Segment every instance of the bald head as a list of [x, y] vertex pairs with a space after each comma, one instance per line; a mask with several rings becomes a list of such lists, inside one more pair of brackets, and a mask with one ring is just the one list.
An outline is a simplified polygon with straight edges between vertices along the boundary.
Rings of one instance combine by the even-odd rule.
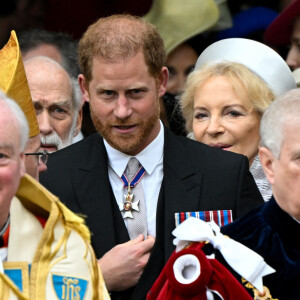
[[45, 56], [36, 56], [28, 59], [24, 61], [24, 65], [27, 78], [31, 89], [33, 88], [35, 84], [39, 85], [43, 85], [44, 88], [51, 87], [55, 82], [60, 87], [65, 89], [71, 97], [72, 91], [72, 85], [71, 80], [68, 74], [62, 66], [58, 63], [52, 59]]
[[78, 87], [77, 80], [71, 79], [63, 67], [55, 61], [47, 57], [37, 56], [24, 61], [24, 66], [30, 90], [34, 104], [40, 129], [42, 141], [42, 148], [52, 152], [60, 149], [71, 144], [74, 136], [80, 131], [81, 119], [77, 119], [81, 105], [81, 98], [78, 92]]

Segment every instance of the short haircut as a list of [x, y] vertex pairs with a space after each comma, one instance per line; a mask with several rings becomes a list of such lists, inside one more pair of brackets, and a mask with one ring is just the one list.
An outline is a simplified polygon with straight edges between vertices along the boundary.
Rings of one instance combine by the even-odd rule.
[[280, 158], [281, 147], [284, 140], [284, 130], [286, 124], [290, 124], [295, 121], [300, 122], [300, 89], [292, 89], [276, 99], [266, 110], [261, 120], [260, 129], [261, 146], [268, 148], [272, 152], [276, 158]]
[[243, 86], [247, 94], [249, 100], [249, 104], [259, 113], [262, 114], [268, 106], [276, 97], [266, 83], [259, 77], [245, 66], [239, 63], [226, 61], [227, 62], [223, 62], [207, 65], [194, 71], [188, 76], [184, 92], [180, 100], [181, 107], [183, 115], [186, 121], [186, 128], [188, 132], [192, 132], [193, 117], [194, 111], [194, 98], [196, 90], [204, 84], [206, 80], [214, 76], [225, 76], [233, 85], [238, 95], [241, 84]]
[[0, 90], [0, 102], [2, 102], [0, 105], [6, 104], [9, 108], [14, 116], [15, 116], [17, 123], [19, 127], [20, 147], [20, 151], [23, 152], [27, 143], [29, 134], [29, 128], [27, 120], [22, 110], [18, 104], [13, 100], [8, 97], [2, 92]]
[[21, 51], [24, 54], [33, 49], [43, 44], [51, 45], [57, 48], [61, 55], [62, 59], [62, 65], [71, 77], [77, 77], [80, 72], [77, 57], [77, 52], [78, 42], [72, 38], [72, 36], [66, 33], [58, 32], [54, 32], [41, 29], [30, 29], [22, 31], [18, 34], [18, 38]]
[[163, 41], [156, 28], [139, 17], [123, 14], [125, 15], [114, 15], [98, 19], [94, 24], [90, 25], [79, 42], [78, 52], [80, 68], [85, 78], [88, 82], [92, 80], [92, 69], [93, 57], [100, 57], [113, 62], [132, 57], [141, 50], [144, 55], [145, 61], [149, 71], [150, 75], [157, 78], [159, 75], [163, 66], [165, 65], [166, 57]]

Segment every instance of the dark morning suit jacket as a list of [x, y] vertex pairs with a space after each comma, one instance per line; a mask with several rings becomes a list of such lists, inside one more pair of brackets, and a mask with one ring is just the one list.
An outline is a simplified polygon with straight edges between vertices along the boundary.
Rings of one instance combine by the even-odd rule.
[[[183, 137], [176, 136], [165, 127], [164, 154], [163, 169], [164, 175], [157, 206], [156, 241], [148, 263], [136, 287], [120, 293], [112, 293], [112, 299], [145, 299], [146, 294], [159, 274], [174, 249], [172, 231], [175, 227], [174, 213], [179, 212], [190, 212], [212, 210], [232, 210], [234, 220], [263, 202], [262, 198], [250, 173], [248, 161], [246, 157], [210, 147]], [[73, 211], [82, 215], [86, 216], [86, 222], [92, 234], [92, 245], [98, 258], [116, 245], [129, 240], [128, 233], [111, 188], [108, 176], [108, 168], [107, 155], [103, 140], [97, 133], [79, 142], [49, 156], [48, 170], [40, 176], [41, 183], [57, 196]]]

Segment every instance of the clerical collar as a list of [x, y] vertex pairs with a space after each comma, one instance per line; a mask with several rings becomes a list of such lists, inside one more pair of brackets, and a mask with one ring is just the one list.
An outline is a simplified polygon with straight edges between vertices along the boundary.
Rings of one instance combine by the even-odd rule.
[[[148, 174], [151, 174], [159, 162], [162, 158], [163, 154], [164, 138], [164, 128], [162, 123], [160, 120], [160, 129], [159, 133], [155, 139], [143, 150], [135, 156], [137, 158]], [[123, 153], [115, 149], [109, 145], [104, 138], [104, 143], [108, 156], [108, 162], [110, 166], [115, 172], [119, 177], [121, 177], [126, 167], [129, 160], [132, 156]]]

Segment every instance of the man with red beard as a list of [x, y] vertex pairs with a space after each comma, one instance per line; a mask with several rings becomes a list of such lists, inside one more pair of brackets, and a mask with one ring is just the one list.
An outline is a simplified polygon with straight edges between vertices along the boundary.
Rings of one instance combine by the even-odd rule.
[[[79, 82], [85, 101], [89, 101], [94, 124], [98, 132], [78, 143], [55, 153], [49, 158], [48, 171], [41, 178], [41, 182], [59, 197], [71, 210], [86, 216], [86, 222], [92, 233], [92, 243], [100, 264], [107, 287], [111, 294], [112, 299], [145, 299], [147, 293], [174, 249], [171, 233], [175, 226], [175, 219], [180, 223], [186, 214], [225, 215], [224, 211], [230, 215], [228, 222], [240, 216], [263, 202], [250, 173], [247, 159], [243, 156], [211, 148], [183, 137], [176, 136], [163, 126], [159, 118], [159, 98], [165, 94], [168, 77], [168, 71], [165, 65], [166, 56], [162, 39], [154, 26], [147, 23], [140, 18], [128, 15], [115, 15], [105, 18], [101, 18], [88, 28], [79, 43], [79, 57], [81, 72]], [[133, 180], [130, 177], [132, 160], [139, 164]]]

